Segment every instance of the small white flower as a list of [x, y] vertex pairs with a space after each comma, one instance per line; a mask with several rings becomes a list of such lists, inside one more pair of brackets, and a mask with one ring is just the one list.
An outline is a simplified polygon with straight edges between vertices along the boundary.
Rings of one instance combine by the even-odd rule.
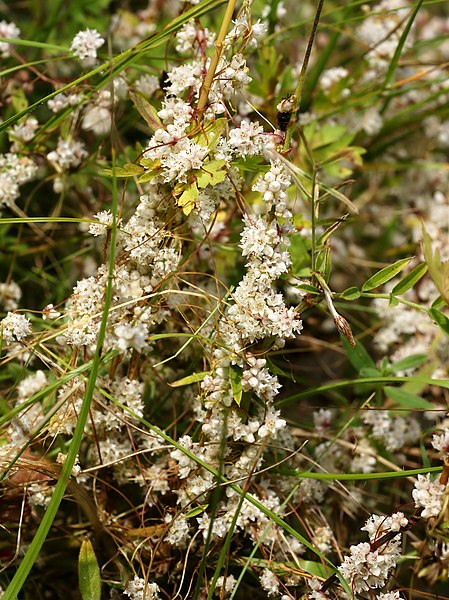
[[440, 457], [444, 459], [448, 457], [449, 453], [449, 429], [445, 429], [441, 435], [434, 435], [432, 441], [432, 447], [440, 453]]
[[53, 304], [49, 304], [43, 309], [42, 314], [42, 319], [45, 320], [50, 319], [54, 319], [60, 316], [62, 314], [56, 310], [55, 309]]
[[98, 32], [96, 29], [88, 29], [79, 32], [75, 35], [70, 48], [74, 55], [78, 57], [80, 60], [89, 59], [95, 59], [97, 56], [97, 49], [103, 45], [105, 41]]

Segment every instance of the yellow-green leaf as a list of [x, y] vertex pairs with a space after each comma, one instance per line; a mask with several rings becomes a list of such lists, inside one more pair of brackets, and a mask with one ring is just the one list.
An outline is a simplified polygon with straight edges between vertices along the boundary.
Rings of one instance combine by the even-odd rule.
[[423, 249], [430, 276], [433, 282], [448, 306], [449, 304], [449, 261], [441, 261], [440, 253], [438, 249], [433, 252], [431, 243], [431, 239], [423, 227]]
[[121, 177], [131, 177], [141, 175], [144, 171], [143, 167], [133, 164], [126, 164], [121, 167], [116, 167], [113, 169], [102, 169], [102, 174], [123, 178]]
[[231, 365], [229, 368], [229, 378], [231, 386], [233, 397], [236, 403], [240, 406], [243, 391], [242, 386], [242, 377], [243, 373], [241, 368], [235, 365]]
[[139, 93], [129, 91], [129, 94], [132, 101], [140, 114], [144, 119], [148, 125], [152, 132], [163, 127], [163, 125], [158, 115], [157, 114], [157, 110]]
[[79, 581], [79, 587], [82, 599], [85, 600], [101, 600], [101, 581], [100, 570], [92, 544], [87, 538], [82, 543], [79, 555], [78, 565]]
[[195, 206], [196, 202], [198, 198], [198, 189], [195, 183], [192, 183], [185, 186], [184, 190], [177, 200], [177, 204], [181, 207], [185, 215], [189, 215]]
[[204, 188], [209, 185], [214, 186], [223, 181], [226, 177], [225, 160], [216, 160], [205, 163], [201, 169], [195, 172], [197, 180], [197, 186], [200, 188]]
[[209, 372], [197, 372], [199, 373], [194, 373], [190, 375], [169, 384], [172, 387], [180, 387], [192, 384], [198, 382], [202, 381], [206, 376], [210, 374]]

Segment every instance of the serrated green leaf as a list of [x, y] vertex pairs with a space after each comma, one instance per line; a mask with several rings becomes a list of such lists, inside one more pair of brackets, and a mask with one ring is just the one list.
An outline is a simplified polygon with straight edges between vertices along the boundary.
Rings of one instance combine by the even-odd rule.
[[116, 167], [113, 169], [102, 169], [101, 173], [106, 175], [118, 177], [122, 178], [123, 177], [132, 177], [136, 176], [141, 175], [144, 171], [143, 167], [133, 164], [126, 164], [121, 167]]
[[176, 199], [178, 206], [182, 207], [183, 213], [188, 216], [195, 206], [196, 202], [198, 198], [198, 189], [195, 183], [191, 183], [186, 185], [181, 195]]
[[445, 334], [449, 336], [449, 318], [444, 313], [434, 308], [429, 309], [429, 313], [435, 322], [441, 329]]
[[389, 366], [389, 370], [393, 372], [404, 371], [411, 369], [417, 368], [419, 367], [429, 360], [429, 356], [422, 354], [414, 354], [400, 360], [393, 364]]
[[196, 177], [197, 181], [197, 186], [200, 188], [204, 188], [209, 185], [214, 186], [223, 181], [226, 177], [227, 173], [224, 168], [226, 163], [225, 160], [215, 160], [204, 163], [201, 169], [195, 172]]
[[180, 387], [188, 385], [202, 381], [206, 376], [210, 374], [210, 372], [198, 372], [185, 377], [169, 384], [172, 387]]
[[382, 269], [374, 275], [368, 279], [362, 287], [362, 292], [368, 291], [373, 289], [387, 282], [397, 275], [401, 271], [406, 267], [413, 257], [402, 259]]
[[395, 285], [391, 292], [392, 295], [400, 295], [404, 293], [410, 289], [424, 276], [428, 269], [427, 265], [425, 263], [421, 263], [416, 266], [402, 279]]
[[449, 261], [441, 261], [440, 253], [438, 249], [433, 252], [431, 243], [431, 239], [423, 227], [423, 249], [430, 276], [437, 289], [440, 293], [446, 304], [449, 305]]
[[399, 387], [394, 387], [386, 386], [384, 389], [387, 395], [395, 404], [402, 408], [413, 410], [427, 410], [435, 408], [433, 403], [426, 400], [418, 396]]
[[354, 300], [359, 298], [361, 294], [360, 290], [356, 287], [355, 286], [348, 288], [345, 290], [339, 295], [340, 299]]
[[242, 377], [243, 373], [241, 368], [235, 365], [231, 365], [229, 368], [229, 378], [231, 386], [233, 397], [236, 403], [240, 406], [241, 401], [242, 397]]
[[129, 95], [133, 103], [140, 114], [144, 119], [152, 132], [163, 127], [162, 122], [158, 116], [156, 108], [153, 107], [143, 95], [137, 92], [129, 91]]
[[100, 570], [92, 544], [87, 538], [82, 543], [80, 550], [78, 563], [79, 583], [79, 587], [82, 599], [85, 600], [101, 600], [101, 579]]

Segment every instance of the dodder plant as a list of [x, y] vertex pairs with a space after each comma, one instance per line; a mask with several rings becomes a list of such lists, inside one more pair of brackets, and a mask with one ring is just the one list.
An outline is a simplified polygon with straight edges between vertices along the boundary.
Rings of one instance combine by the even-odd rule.
[[[3, 570], [4, 598], [28, 597], [147, 598], [277, 597], [318, 599], [356, 597], [399, 599], [402, 586], [426, 592], [447, 576], [448, 552], [446, 526], [449, 435], [445, 420], [449, 283], [445, 242], [447, 171], [438, 163], [446, 146], [446, 88], [438, 63], [448, 53], [443, 38], [429, 43], [429, 31], [444, 31], [445, 18], [419, 3], [386, 2], [361, 9], [358, 4], [296, 7], [227, 2], [218, 21], [220, 2], [207, 0], [193, 6], [149, 4], [145, 10], [114, 13], [107, 41], [94, 26], [107, 31], [100, 1], [90, 7], [91, 28], [81, 28], [82, 14], [72, 5], [64, 25], [55, 11], [47, 13], [49, 40], [23, 41], [15, 21], [0, 22], [0, 51], [12, 64], [4, 70], [5, 152], [0, 159], [0, 201], [10, 214], [2, 218], [2, 239], [9, 252], [0, 294], [5, 314], [1, 322], [3, 378]], [[376, 363], [355, 336], [362, 338], [375, 332], [373, 352], [381, 359]], [[70, 51], [54, 43], [58, 21], [70, 42]], [[409, 201], [412, 188], [433, 198]], [[417, 476], [415, 487], [388, 484]], [[372, 315], [372, 307], [383, 316], [383, 326]], [[429, 518], [428, 535], [419, 523]]]

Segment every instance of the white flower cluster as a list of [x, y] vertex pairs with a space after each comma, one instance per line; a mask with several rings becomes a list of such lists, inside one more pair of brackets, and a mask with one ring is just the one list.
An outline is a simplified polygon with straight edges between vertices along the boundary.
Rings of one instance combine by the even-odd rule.
[[259, 178], [255, 185], [253, 185], [252, 190], [257, 191], [261, 193], [265, 202], [269, 205], [274, 205], [275, 216], [279, 218], [290, 219], [292, 215], [287, 209], [287, 197], [286, 190], [291, 184], [291, 178], [286, 172], [282, 164], [279, 160], [271, 160], [271, 167], [264, 176]]
[[189, 22], [185, 23], [177, 33], [176, 36], [176, 44], [175, 48], [177, 52], [182, 53], [193, 52], [197, 50], [203, 50], [212, 47], [215, 40], [215, 34], [210, 32], [207, 28], [201, 29], [194, 20], [190, 20]]
[[[9, 23], [3, 20], [0, 23], [0, 37], [16, 39], [19, 39], [21, 33], [19, 28], [12, 22]], [[0, 42], [0, 55], [5, 58], [9, 57], [13, 48], [13, 44], [6, 42]]]
[[443, 460], [449, 458], [449, 429], [445, 428], [442, 434], [433, 436], [432, 443], [433, 448], [439, 452], [440, 456]]
[[8, 283], [0, 283], [0, 305], [7, 311], [12, 311], [18, 308], [18, 303], [22, 296], [22, 292], [20, 288], [16, 282], [11, 281]]
[[21, 341], [27, 337], [31, 332], [31, 322], [23, 315], [18, 313], [8, 312], [5, 318], [0, 321], [0, 335], [5, 342]]
[[159, 595], [160, 587], [155, 583], [146, 582], [144, 578], [139, 578], [136, 574], [133, 579], [129, 581], [125, 588], [124, 593], [132, 600], [159, 600], [160, 596]]
[[361, 530], [368, 531], [371, 543], [364, 542], [350, 547], [351, 555], [345, 557], [343, 562], [338, 569], [355, 593], [381, 587], [385, 584], [390, 572], [396, 565], [397, 560], [400, 555], [400, 534], [376, 548], [375, 542], [387, 533], [399, 531], [403, 527], [407, 525], [408, 521], [399, 511], [390, 517], [383, 517], [376, 515], [372, 515]]
[[[408, 3], [404, 0], [382, 0], [380, 3], [372, 7], [372, 14], [365, 18], [360, 26], [356, 31], [357, 36], [369, 49], [366, 57], [371, 67], [384, 71], [387, 68], [397, 48], [406, 23], [410, 8]], [[409, 34], [406, 39], [405, 46], [407, 49], [413, 43], [413, 37]]]
[[67, 95], [63, 93], [59, 93], [47, 102], [48, 107], [52, 112], [56, 113], [66, 108], [75, 106], [80, 103], [81, 99], [81, 95], [73, 93]]
[[337, 83], [341, 80], [347, 77], [349, 73], [347, 69], [343, 67], [332, 67], [334, 68], [327, 69], [323, 71], [320, 77], [320, 86], [323, 91], [327, 92], [331, 89], [333, 85]]
[[78, 167], [81, 163], [88, 155], [87, 151], [82, 141], [73, 139], [64, 140], [63, 138], [59, 138], [56, 149], [48, 153], [47, 156], [48, 161], [52, 163], [57, 171], [59, 173], [69, 169]]
[[87, 28], [87, 29], [79, 32], [75, 35], [70, 48], [74, 55], [81, 60], [90, 59], [95, 59], [97, 56], [97, 50], [103, 45], [105, 41], [98, 32], [97, 30]]
[[209, 149], [193, 141], [186, 134], [186, 130], [189, 125], [193, 112], [189, 104], [178, 98], [169, 98], [164, 101], [162, 107], [158, 114], [166, 127], [158, 129], [151, 139], [145, 152], [144, 157], [153, 161], [157, 161], [161, 168], [161, 176], [164, 182], [187, 182], [187, 171], [200, 169]]
[[32, 140], [36, 133], [39, 124], [37, 120], [33, 117], [29, 117], [22, 122], [15, 125], [8, 133], [10, 139], [14, 142], [10, 149], [14, 152], [17, 152], [21, 146]]
[[423, 508], [420, 515], [425, 518], [436, 517], [440, 514], [442, 508], [443, 498], [446, 487], [437, 480], [432, 481], [428, 472], [426, 476], [419, 474], [412, 493], [412, 496], [415, 502], [415, 506], [418, 508]]
[[94, 236], [104, 236], [112, 225], [113, 221], [113, 216], [110, 210], [106, 210], [98, 213], [94, 215], [94, 218], [97, 219], [97, 222], [89, 224], [89, 232]]
[[15, 201], [20, 195], [20, 186], [34, 178], [36, 175], [38, 167], [30, 158], [24, 156], [20, 156], [14, 153], [9, 153], [5, 154], [0, 154], [0, 207], [5, 206], [9, 207], [13, 205]]
[[419, 438], [420, 432], [420, 428], [419, 424], [415, 419], [397, 416], [390, 416], [387, 410], [366, 410], [361, 414], [361, 418], [364, 423], [372, 427], [371, 435], [375, 438], [381, 440], [389, 451], [397, 451], [401, 449], [408, 443], [413, 443]]

